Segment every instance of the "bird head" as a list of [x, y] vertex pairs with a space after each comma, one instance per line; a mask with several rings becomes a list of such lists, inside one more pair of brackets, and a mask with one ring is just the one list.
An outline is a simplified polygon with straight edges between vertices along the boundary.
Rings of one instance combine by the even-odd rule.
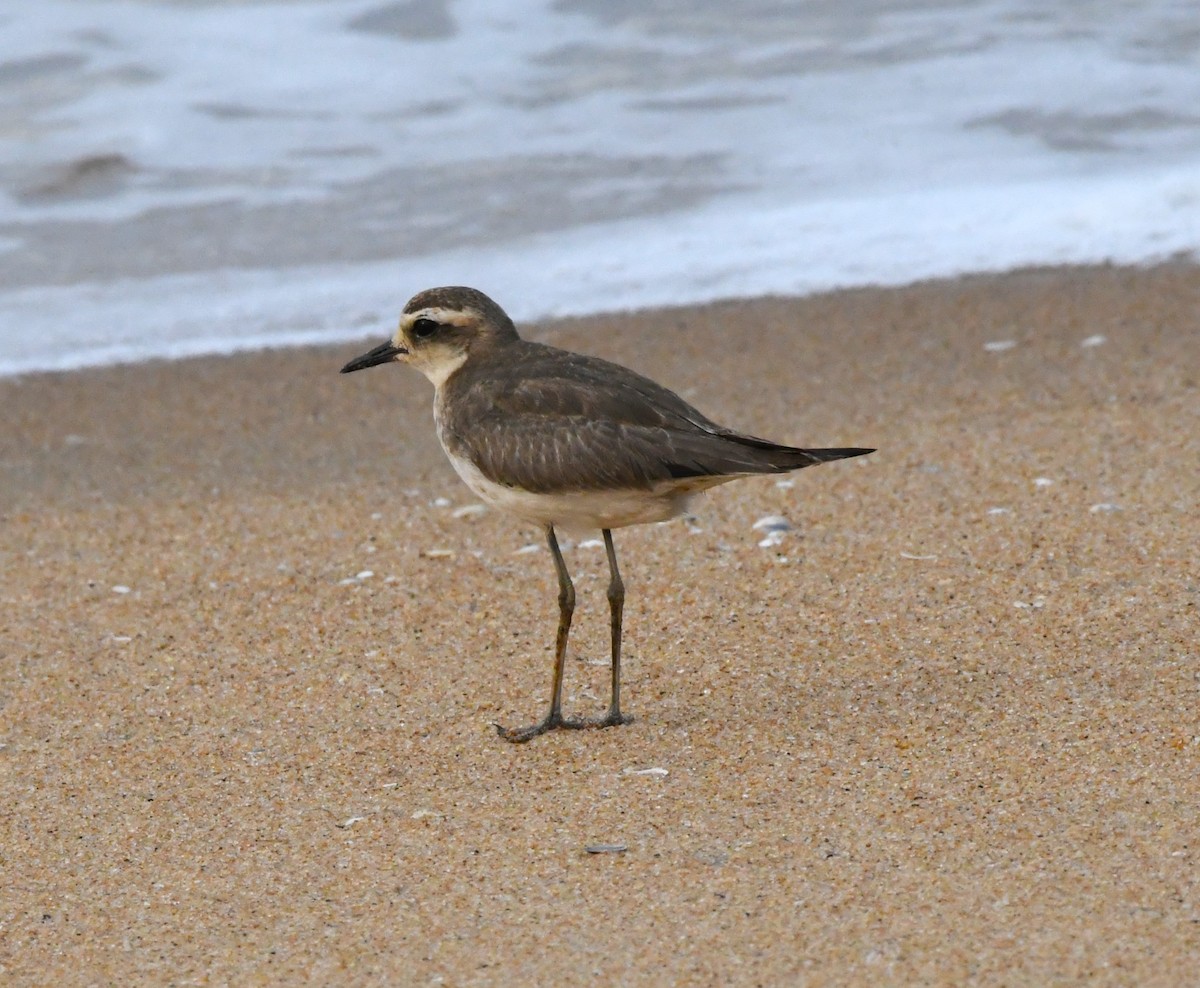
[[391, 339], [347, 363], [340, 372], [347, 373], [390, 362], [406, 363], [419, 370], [437, 386], [443, 384], [474, 352], [518, 339], [515, 327], [503, 309], [482, 292], [467, 287], [446, 287], [426, 290], [413, 297], [404, 308], [395, 333]]

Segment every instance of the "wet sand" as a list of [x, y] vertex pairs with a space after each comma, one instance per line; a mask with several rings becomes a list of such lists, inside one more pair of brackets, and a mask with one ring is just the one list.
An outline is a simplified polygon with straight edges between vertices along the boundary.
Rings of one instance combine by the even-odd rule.
[[[626, 584], [626, 729], [552, 734], [516, 748], [491, 727], [540, 718], [549, 686], [556, 607], [553, 568], [533, 529], [473, 505], [435, 444], [427, 382], [397, 367], [339, 377], [340, 364], [374, 342], [0, 380], [3, 604], [0, 647], [0, 978], [6, 984], [543, 984], [566, 978], [624, 984], [1188, 984], [1200, 967], [1200, 510], [1200, 268], [1177, 262], [1150, 269], [1041, 270], [795, 300], [765, 299], [530, 326], [526, 335], [618, 360], [666, 383], [727, 425], [795, 444], [879, 446], [876, 455], [720, 488], [698, 502], [695, 518], [616, 533]], [[584, 542], [566, 551], [580, 595], [566, 685], [568, 713], [600, 713], [607, 697], [604, 549]], [[754, 521], [783, 514], [794, 528], [768, 547]]]

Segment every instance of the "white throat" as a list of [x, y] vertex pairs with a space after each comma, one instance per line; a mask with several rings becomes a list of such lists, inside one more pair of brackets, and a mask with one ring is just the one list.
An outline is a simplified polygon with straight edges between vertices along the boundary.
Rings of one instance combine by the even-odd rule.
[[467, 361], [468, 354], [464, 351], [450, 359], [424, 364], [414, 365], [434, 384], [435, 388], [440, 389], [448, 379], [454, 373]]

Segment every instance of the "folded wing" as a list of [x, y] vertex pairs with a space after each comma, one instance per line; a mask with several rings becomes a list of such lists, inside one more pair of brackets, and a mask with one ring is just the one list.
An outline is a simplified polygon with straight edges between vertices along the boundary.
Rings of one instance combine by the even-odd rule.
[[800, 449], [745, 435], [717, 425], [671, 391], [619, 365], [534, 344], [525, 344], [520, 377], [513, 381], [472, 375], [456, 381], [456, 418], [442, 423], [447, 437], [491, 480], [543, 494], [602, 489], [651, 490], [666, 482], [695, 480], [698, 487], [744, 475], [787, 472], [819, 463], [873, 452], [864, 448]]

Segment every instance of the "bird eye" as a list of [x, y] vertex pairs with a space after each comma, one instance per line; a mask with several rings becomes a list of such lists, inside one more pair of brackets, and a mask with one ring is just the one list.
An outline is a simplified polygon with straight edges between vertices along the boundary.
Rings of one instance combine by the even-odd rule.
[[440, 325], [433, 320], [428, 318], [419, 318], [412, 324], [412, 335], [418, 339], [427, 339], [436, 333]]

